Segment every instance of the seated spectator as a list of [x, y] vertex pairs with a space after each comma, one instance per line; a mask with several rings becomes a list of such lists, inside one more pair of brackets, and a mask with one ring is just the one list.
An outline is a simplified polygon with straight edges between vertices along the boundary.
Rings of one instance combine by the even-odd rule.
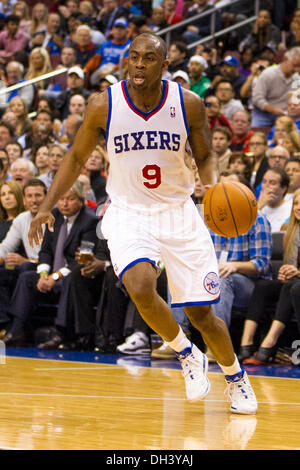
[[0, 5], [0, 16], [1, 14], [4, 18], [5, 17], [12, 14], [12, 12], [13, 6], [16, 0], [2, 0], [2, 1]]
[[107, 89], [110, 86], [118, 82], [118, 79], [113, 75], [109, 74], [100, 79], [99, 84], [99, 92], [101, 93]]
[[60, 165], [67, 151], [66, 147], [60, 144], [56, 143], [52, 145], [51, 145], [49, 149], [48, 164], [49, 169], [47, 173], [43, 173], [43, 174], [39, 176], [39, 180], [43, 181], [47, 188], [48, 190], [54, 178], [54, 177], [57, 172]]
[[166, 28], [170, 25], [169, 24], [166, 19], [166, 14], [164, 9], [163, 6], [158, 6], [154, 8], [153, 7], [151, 17], [148, 22], [148, 25], [153, 32], [156, 33], [161, 30]]
[[206, 113], [209, 123], [211, 131], [213, 131], [215, 127], [228, 127], [231, 133], [231, 126], [229, 121], [226, 117], [226, 116], [221, 113], [221, 106], [219, 100], [216, 96], [210, 95], [209, 95], [205, 98], [204, 102]]
[[[277, 279], [263, 283], [261, 282], [257, 284], [250, 301], [244, 326], [239, 354], [240, 361], [257, 364], [266, 363], [270, 363], [274, 357], [279, 346], [279, 339], [289, 321], [293, 315], [296, 315], [298, 331], [300, 335], [299, 297], [300, 293], [299, 267], [299, 258], [298, 254], [300, 243], [300, 234], [299, 230], [300, 214], [300, 190], [297, 190], [294, 195], [292, 207], [285, 239], [283, 263], [279, 270]], [[257, 346], [255, 343], [255, 334], [265, 316], [265, 311], [270, 301], [277, 302], [275, 313], [270, 327], [267, 334], [257, 350]], [[258, 352], [253, 357], [254, 351]]]
[[286, 148], [289, 152], [291, 157], [299, 158], [300, 156], [300, 135], [298, 130], [295, 130], [288, 133], [283, 137], [282, 142], [282, 146]]
[[265, 215], [259, 212], [257, 218], [254, 224], [246, 234], [236, 237], [226, 238], [211, 232], [211, 235], [219, 262], [220, 290], [220, 302], [212, 306], [214, 312], [218, 317], [223, 319], [229, 328], [231, 321], [231, 312], [233, 306], [242, 307], [246, 307], [249, 302], [255, 286], [255, 280], [260, 279], [272, 279], [272, 271], [270, 262], [272, 250], [271, 230], [270, 225]]
[[53, 130], [55, 135], [57, 136], [60, 134], [61, 122], [58, 118], [59, 114], [58, 110], [56, 106], [55, 100], [51, 98], [47, 98], [44, 94], [38, 100], [36, 111], [38, 115], [41, 111], [47, 111], [53, 120]]
[[180, 41], [176, 41], [172, 43], [171, 42], [168, 52], [168, 61], [169, 59], [168, 71], [172, 74], [179, 70], [184, 70], [182, 71], [188, 72], [188, 58], [187, 60], [188, 50], [186, 44]]
[[89, 177], [91, 186], [93, 190], [96, 197], [96, 201], [99, 203], [104, 201], [107, 197], [106, 190], [106, 178], [103, 173], [105, 168], [104, 152], [101, 146], [97, 146], [88, 159], [85, 164], [84, 169], [84, 173]]
[[[26, 211], [22, 211], [14, 218], [10, 227], [5, 237], [0, 244], [0, 265], [2, 266], [0, 270], [0, 323], [5, 324], [9, 322], [8, 310], [9, 304], [14, 287], [15, 288], [18, 277], [21, 272], [35, 269], [38, 256], [39, 248], [30, 246], [28, 238], [28, 232], [31, 221], [38, 211], [40, 206], [44, 199], [46, 194], [46, 187], [38, 180], [34, 179], [29, 181], [23, 188], [22, 192], [23, 200]], [[12, 182], [7, 182], [11, 185]]]
[[135, 15], [130, 15], [129, 20], [129, 39], [133, 40], [134, 39], [140, 34], [143, 32], [147, 31], [151, 31], [151, 30], [147, 23], [147, 17], [144, 15], [137, 14]]
[[204, 72], [207, 67], [207, 64], [205, 60], [202, 56], [192, 56], [189, 61], [188, 66], [188, 71], [191, 83], [190, 89], [197, 94], [202, 98], [203, 98], [207, 89], [210, 88], [210, 80], [206, 77]]
[[228, 164], [228, 168], [231, 170], [235, 170], [238, 174], [243, 176], [250, 186], [251, 172], [252, 174], [253, 162], [251, 158], [250, 158], [242, 152], [238, 151], [235, 152], [232, 152], [231, 156], [229, 158]]
[[244, 107], [241, 101], [234, 98], [234, 90], [232, 85], [230, 81], [222, 79], [218, 83], [215, 88], [215, 94], [219, 101], [221, 105], [221, 113], [226, 116], [227, 119], [231, 120], [234, 113], [240, 110], [244, 110]]
[[[33, 85], [28, 85], [18, 89], [6, 94], [0, 96], [0, 110], [5, 110], [8, 104], [14, 96], [18, 96], [24, 99], [27, 105], [28, 109], [30, 109], [33, 102], [34, 96], [34, 89]], [[9, 61], [6, 66], [6, 77], [5, 86], [8, 87], [15, 85], [19, 83], [25, 82], [24, 75], [24, 66], [20, 63], [16, 61]]]
[[29, 8], [25, 1], [17, 1], [13, 6], [12, 10], [12, 14], [13, 14], [19, 17], [20, 21], [19, 26], [19, 31], [22, 31], [30, 35], [31, 27], [31, 22]]
[[6, 149], [0, 149], [0, 153], [1, 169], [1, 185], [2, 183], [11, 178], [8, 176], [9, 164], [9, 157], [7, 152]]
[[13, 141], [15, 136], [13, 128], [7, 123], [0, 121], [0, 149], [4, 149], [8, 143]]
[[[211, 14], [204, 17], [195, 20], [195, 22], [188, 25], [185, 32], [183, 33], [184, 41], [188, 44], [192, 43], [210, 34]], [[209, 5], [209, 0], [193, 0], [193, 4], [188, 10], [185, 19], [190, 18], [200, 13], [204, 13], [210, 10], [215, 13], [215, 30], [218, 31], [221, 27], [221, 19], [220, 12], [215, 10], [213, 6]]]
[[17, 118], [13, 112], [7, 109], [2, 116], [2, 123], [7, 123], [11, 128], [13, 132], [14, 137], [15, 135], [15, 130], [17, 126]]
[[253, 49], [251, 45], [249, 45], [241, 49], [240, 53], [240, 57], [239, 74], [243, 79], [247, 79], [247, 78], [251, 73], [251, 67], [254, 62], [254, 54]]
[[251, 115], [245, 110], [236, 112], [232, 115], [231, 124], [232, 134], [233, 132], [232, 138], [232, 142], [230, 146], [231, 150], [238, 151], [242, 151], [245, 153], [249, 152], [249, 141], [253, 134], [253, 130], [251, 130]]
[[246, 103], [249, 110], [253, 110], [252, 98], [253, 90], [255, 86], [256, 82], [258, 78], [264, 70], [272, 65], [272, 62], [265, 56], [261, 55], [256, 58], [252, 63], [250, 69], [250, 74], [246, 78], [240, 89], [240, 96], [244, 103]]
[[[282, 146], [277, 146], [272, 148], [266, 153], [267, 157], [267, 162], [265, 162], [264, 167], [264, 171], [262, 175], [262, 177], [266, 170], [268, 169], [279, 168], [284, 169], [285, 166], [287, 162], [290, 158], [290, 155], [286, 148]], [[256, 187], [256, 196], [259, 201], [262, 185], [262, 180]]]
[[12, 180], [13, 180], [20, 184], [21, 187], [24, 187], [26, 183], [30, 180], [35, 177], [36, 170], [32, 161], [22, 157], [15, 160], [11, 165], [9, 171]]
[[191, 84], [190, 79], [188, 75], [185, 71], [181, 70], [179, 70], [175, 72], [172, 77], [172, 80], [178, 83], [180, 83], [181, 87], [185, 88], [189, 90]]
[[31, 29], [30, 33], [32, 37], [35, 33], [37, 33], [43, 31], [45, 31], [47, 27], [48, 14], [48, 10], [47, 6], [43, 3], [39, 2], [34, 5], [32, 9], [31, 20]]
[[269, 167], [268, 160], [266, 153], [268, 149], [268, 145], [267, 138], [265, 134], [261, 132], [254, 132], [249, 141], [249, 153], [253, 156], [254, 160], [254, 164], [251, 177], [250, 184], [255, 190], [260, 183], [261, 183], [263, 175]]
[[[67, 89], [67, 73], [62, 73], [62, 74], [52, 77], [48, 81], [48, 85], [47, 89], [39, 89], [39, 97], [45, 97], [46, 99], [51, 98], [55, 99], [59, 94], [61, 92]], [[68, 46], [63, 46], [60, 56], [60, 63], [56, 66], [56, 70], [61, 68], [65, 68], [69, 69], [76, 65], [76, 52], [74, 47]]]
[[8, 15], [5, 19], [5, 29], [0, 32], [0, 63], [5, 64], [12, 60], [14, 53], [20, 50], [26, 50], [30, 39], [30, 35], [19, 29], [20, 19], [17, 15]]
[[182, 15], [176, 12], [176, 8], [177, 0], [164, 0], [163, 5], [164, 10], [165, 14], [165, 18], [168, 24], [169, 25], [173, 25], [178, 23], [182, 21], [183, 19]]
[[16, 137], [20, 137], [27, 133], [31, 131], [32, 126], [32, 122], [30, 118], [28, 118], [28, 108], [26, 103], [24, 99], [19, 96], [15, 96], [17, 97], [12, 98], [8, 105], [8, 109], [16, 115], [17, 119], [17, 123], [15, 131]]
[[219, 174], [227, 168], [228, 168], [228, 164], [231, 153], [230, 147], [232, 135], [230, 130], [226, 127], [216, 127], [212, 133], [212, 154], [216, 157], [218, 170]]
[[299, 46], [300, 44], [300, 10], [296, 9], [293, 14], [293, 16], [289, 25], [289, 30], [286, 35], [285, 40], [285, 44], [288, 49], [292, 47]]
[[271, 22], [271, 13], [267, 10], [260, 10], [258, 14], [257, 20], [253, 24], [253, 29], [251, 33], [240, 43], [240, 48], [250, 45], [253, 49], [255, 54], [259, 53], [264, 46], [268, 46], [276, 49], [281, 40], [281, 33], [279, 28]]
[[[297, 127], [297, 129], [300, 133], [300, 99], [299, 101], [298, 96], [299, 90], [294, 90], [296, 91], [292, 92], [288, 99], [288, 105], [287, 114], [294, 122]], [[275, 127], [274, 125], [268, 134], [268, 141], [272, 141], [274, 137]]]
[[[239, 73], [240, 62], [236, 57], [232, 56], [226, 56], [221, 63], [220, 72], [220, 79], [224, 79], [229, 81], [232, 85], [233, 90], [234, 92], [234, 96], [236, 99], [240, 99], [240, 91], [241, 87], [245, 81], [245, 77], [241, 76]], [[214, 82], [218, 77], [214, 78]]]
[[23, 202], [22, 188], [18, 183], [12, 180], [1, 183], [0, 190], [0, 245], [7, 233], [14, 219], [21, 213], [25, 211], [25, 208]]
[[271, 147], [278, 145], [282, 145], [283, 143], [284, 138], [286, 137], [288, 133], [293, 131], [297, 131], [297, 127], [293, 120], [290, 117], [286, 116], [281, 116], [276, 119], [275, 123], [275, 127], [273, 141], [268, 145]]
[[295, 47], [285, 53], [283, 61], [278, 65], [270, 67], [263, 71], [257, 80], [253, 93], [252, 98], [254, 108], [252, 112], [252, 127], [262, 127], [273, 126], [277, 118], [285, 114], [287, 110], [288, 96], [292, 86], [294, 73], [300, 71], [300, 49]]
[[57, 208], [52, 211], [55, 217], [54, 232], [46, 230], [39, 254], [37, 272], [28, 272], [20, 274], [10, 305], [10, 311], [13, 321], [8, 334], [3, 338], [7, 346], [11, 346], [25, 334], [25, 326], [29, 316], [37, 306], [39, 301], [43, 299], [58, 302], [58, 307], [56, 319], [56, 325], [60, 330], [56, 333], [60, 338], [50, 344], [41, 345], [41, 349], [56, 349], [62, 341], [61, 332], [73, 331], [74, 323], [70, 324], [69, 316], [73, 311], [68, 299], [70, 280], [69, 274], [78, 264], [75, 258], [75, 252], [83, 240], [96, 243], [96, 226], [99, 220], [85, 206], [81, 183], [75, 182], [71, 189], [60, 198], [57, 204]]
[[46, 174], [50, 170], [48, 158], [49, 158], [49, 148], [45, 145], [38, 147], [34, 152], [34, 153], [32, 157], [32, 161], [35, 166], [37, 170], [37, 172], [35, 176], [39, 178], [41, 175]]
[[[42, 47], [37, 47], [30, 52], [29, 59], [29, 67], [25, 77], [27, 80], [39, 77], [52, 71], [52, 68], [49, 55], [46, 49]], [[46, 89], [48, 85], [48, 80], [40, 80], [35, 84], [36, 88], [41, 89]]]
[[[61, 22], [60, 15], [56, 13], [49, 13], [47, 21], [47, 26], [46, 28], [43, 42], [41, 46], [46, 49], [50, 57], [55, 55], [59, 55], [63, 46], [63, 38], [61, 28]], [[32, 43], [34, 46], [34, 39], [32, 39]], [[41, 44], [37, 44], [38, 46]]]
[[283, 169], [279, 168], [273, 168], [266, 171], [263, 177], [261, 193], [258, 202], [258, 208], [265, 214], [271, 225], [272, 232], [276, 232], [280, 231], [282, 226], [290, 216], [291, 209], [291, 205], [290, 201], [285, 201], [285, 196], [288, 190], [289, 184], [289, 177]]
[[7, 152], [7, 153], [9, 160], [9, 165], [11, 165], [14, 161], [23, 156], [23, 149], [19, 142], [11, 142], [6, 145], [5, 149]]
[[60, 115], [60, 120], [62, 121], [66, 118], [69, 113], [69, 104], [71, 96], [76, 94], [80, 94], [86, 99], [89, 97], [90, 93], [84, 86], [84, 71], [80, 67], [76, 66], [69, 69], [67, 73], [67, 90], [60, 93], [56, 100], [56, 106], [59, 111]]
[[53, 117], [49, 111], [45, 110], [40, 110], [33, 122], [32, 128], [32, 132], [26, 135], [23, 144], [24, 152], [24, 156], [29, 159], [30, 159], [36, 148], [42, 145], [51, 145], [56, 141], [57, 137], [54, 131], [54, 121]]
[[285, 201], [289, 201], [289, 200], [293, 199], [295, 193], [299, 188], [300, 190], [300, 160], [297, 158], [290, 158], [286, 163], [284, 168], [290, 180], [288, 190], [285, 196]]
[[61, 131], [61, 135], [59, 139], [59, 142], [69, 148], [71, 147], [73, 143], [77, 133], [83, 121], [83, 117], [78, 114], [69, 114], [65, 120], [62, 125]]
[[125, 7], [121, 5], [119, 7], [117, 0], [103, 0], [103, 6], [100, 11], [97, 17], [97, 27], [105, 36], [109, 40], [111, 32], [113, 26], [115, 22], [118, 18], [128, 18], [128, 11]]
[[[113, 72], [119, 65], [120, 57], [124, 50], [132, 42], [128, 38], [128, 21], [124, 18], [118, 18], [115, 22], [111, 32], [112, 39], [102, 44], [96, 53], [84, 67], [84, 71], [91, 73], [90, 82], [92, 86], [98, 85], [101, 77]], [[128, 51], [124, 54], [124, 58], [128, 58]]]
[[[76, 53], [76, 64], [83, 68], [89, 61], [97, 52], [99, 46], [95, 45], [92, 38], [91, 28], [87, 25], [80, 25], [76, 30], [76, 40], [74, 45]], [[106, 42], [105, 41], [104, 35], [102, 43]]]

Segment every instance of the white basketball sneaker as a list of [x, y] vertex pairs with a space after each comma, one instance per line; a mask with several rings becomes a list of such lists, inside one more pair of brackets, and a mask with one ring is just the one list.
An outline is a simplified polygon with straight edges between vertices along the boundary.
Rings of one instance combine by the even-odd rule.
[[176, 354], [176, 355], [181, 363], [182, 371], [185, 381], [186, 394], [188, 401], [192, 402], [200, 400], [206, 396], [210, 389], [210, 383], [206, 375], [208, 366], [208, 361], [206, 357], [195, 345], [191, 343], [191, 346]]
[[243, 368], [240, 373], [236, 374], [233, 376], [225, 376], [227, 387], [225, 391], [228, 395], [232, 402], [230, 409], [233, 413], [242, 414], [255, 414], [257, 409], [257, 402], [256, 397], [249, 380], [246, 372]]

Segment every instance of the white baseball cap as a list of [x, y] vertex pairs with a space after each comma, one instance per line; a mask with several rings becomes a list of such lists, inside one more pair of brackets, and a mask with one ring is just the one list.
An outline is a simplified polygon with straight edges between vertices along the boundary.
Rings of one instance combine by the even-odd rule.
[[197, 62], [203, 66], [205, 70], [208, 66], [207, 62], [202, 56], [198, 55], [195, 55], [190, 58], [189, 62], [188, 66], [189, 65], [193, 62]]
[[74, 66], [70, 68], [67, 73], [68, 75], [72, 74], [72, 73], [77, 75], [79, 78], [84, 79], [84, 73], [83, 69], [82, 69], [78, 66]]
[[190, 84], [190, 80], [188, 75], [185, 71], [181, 70], [176, 71], [173, 75], [172, 78], [174, 81], [177, 78], [182, 78], [186, 83]]
[[100, 80], [105, 80], [111, 84], [112, 85], [118, 83], [118, 79], [113, 75], [111, 74], [109, 74], [107, 75]]

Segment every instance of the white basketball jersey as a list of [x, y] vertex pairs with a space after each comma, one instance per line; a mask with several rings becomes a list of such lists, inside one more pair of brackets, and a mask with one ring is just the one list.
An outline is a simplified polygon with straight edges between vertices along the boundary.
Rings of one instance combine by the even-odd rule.
[[165, 204], [172, 204], [186, 201], [194, 191], [194, 177], [192, 171], [185, 165], [185, 150], [188, 134], [188, 130], [181, 88], [179, 84], [169, 81], [163, 80], [163, 89], [161, 101], [155, 109], [148, 113], [143, 112], [136, 108], [131, 99], [128, 92], [126, 81], [122, 81], [108, 88], [109, 98], [109, 108], [106, 140], [110, 165], [107, 190], [112, 202], [117, 206], [130, 208], [139, 207], [151, 208]]

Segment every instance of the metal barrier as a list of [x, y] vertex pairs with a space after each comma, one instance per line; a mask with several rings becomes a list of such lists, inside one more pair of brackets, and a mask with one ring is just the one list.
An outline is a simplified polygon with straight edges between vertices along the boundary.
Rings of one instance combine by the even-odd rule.
[[10, 93], [15, 90], [25, 87], [43, 80], [46, 79], [59, 75], [63, 73], [66, 73], [68, 69], [66, 68], [61, 68], [61, 69], [53, 71], [38, 77], [31, 79], [27, 80], [24, 82], [18, 83], [9, 87], [5, 87], [0, 89], [0, 95], [7, 94], [5, 93]]

